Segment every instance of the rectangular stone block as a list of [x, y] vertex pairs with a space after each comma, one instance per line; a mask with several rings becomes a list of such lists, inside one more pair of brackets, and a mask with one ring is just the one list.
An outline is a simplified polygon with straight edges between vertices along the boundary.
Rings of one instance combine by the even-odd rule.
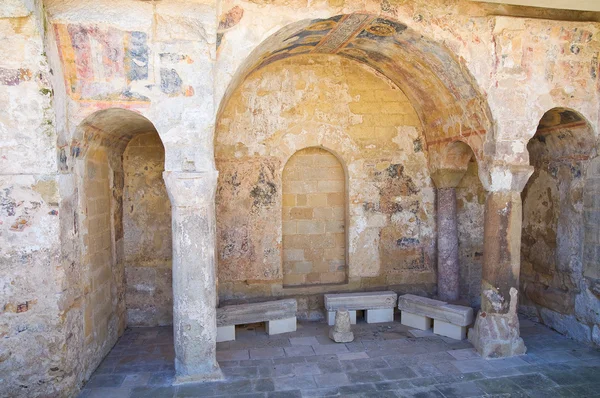
[[365, 318], [366, 322], [370, 324], [373, 323], [377, 323], [394, 322], [394, 311], [393, 307], [388, 309], [369, 309], [365, 311]]
[[225, 326], [217, 327], [217, 342], [235, 341], [235, 325], [231, 325], [229, 326]]
[[324, 300], [326, 311], [335, 311], [341, 308], [344, 308], [348, 310], [360, 310], [375, 309], [394, 308], [396, 303], [397, 295], [395, 292], [389, 291], [385, 291], [381, 292], [368, 292], [352, 293], [324, 294]]
[[427, 330], [431, 329], [432, 325], [432, 319], [427, 317], [410, 313], [406, 311], [401, 311], [401, 322], [403, 325], [415, 328], [422, 330]]
[[[335, 317], [336, 311], [328, 311], [328, 324], [329, 326], [333, 326], [335, 323]], [[350, 316], [351, 324], [356, 324], [356, 311], [348, 311]]]
[[466, 326], [459, 326], [446, 322], [440, 320], [434, 319], [434, 323], [433, 330], [434, 334], [436, 334], [458, 340], [464, 340], [466, 337]]
[[409, 313], [416, 314], [426, 317], [437, 319], [459, 326], [470, 326], [473, 322], [473, 309], [469, 307], [454, 305], [441, 301], [409, 294], [398, 297], [398, 308], [402, 311], [408, 311]]
[[292, 332], [296, 331], [297, 327], [296, 317], [285, 318], [287, 319], [274, 320], [266, 322], [266, 330], [269, 335], [272, 335], [285, 333]]
[[297, 308], [297, 303], [296, 299], [285, 299], [266, 302], [233, 305], [217, 308], [217, 326], [225, 326], [263, 322], [291, 318], [296, 316]]

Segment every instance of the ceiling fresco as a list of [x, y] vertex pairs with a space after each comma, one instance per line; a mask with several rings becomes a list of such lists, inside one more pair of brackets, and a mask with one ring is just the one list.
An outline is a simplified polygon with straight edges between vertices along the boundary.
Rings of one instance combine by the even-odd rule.
[[283, 29], [263, 42], [249, 57], [230, 85], [224, 102], [243, 79], [255, 71], [275, 62], [292, 56], [306, 54], [337, 54], [367, 65], [388, 78], [404, 91], [419, 114], [426, 131], [428, 146], [443, 146], [458, 139], [466, 141], [477, 155], [481, 155], [485, 134], [492, 129], [486, 102], [476, 88], [472, 78], [444, 46], [428, 39], [401, 23], [368, 14], [357, 13], [299, 22]]

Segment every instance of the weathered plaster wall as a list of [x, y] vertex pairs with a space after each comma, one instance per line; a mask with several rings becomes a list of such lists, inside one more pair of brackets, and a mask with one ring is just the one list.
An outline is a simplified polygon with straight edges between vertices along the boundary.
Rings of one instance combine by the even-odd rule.
[[[523, 193], [523, 215], [522, 256], [521, 261], [522, 311], [534, 316], [560, 332], [582, 341], [598, 343], [597, 331], [600, 320], [600, 300], [593, 288], [599, 284], [596, 278], [584, 278], [584, 247], [595, 252], [599, 243], [591, 236], [585, 236], [595, 229], [594, 212], [590, 207], [589, 196], [594, 195], [594, 169], [591, 161], [596, 155], [595, 137], [587, 124], [581, 122], [553, 127], [540, 128], [527, 147], [535, 170]], [[586, 194], [588, 206], [587, 212], [584, 200]]]
[[49, 82], [50, 73], [43, 44], [43, 25], [38, 4], [7, 1], [0, 8], [0, 396], [37, 396], [42, 393], [51, 396], [59, 396], [64, 388], [72, 385], [73, 381], [64, 354], [66, 349], [62, 303], [56, 299], [65, 288], [60, 261], [61, 254], [59, 236], [61, 194], [59, 192], [59, 179], [56, 173], [56, 148], [55, 117], [52, 109], [54, 94]]
[[497, 132], [495, 148], [496, 157], [506, 162], [528, 163], [527, 143], [535, 132], [539, 121], [547, 110], [556, 107], [564, 107], [575, 109], [596, 126], [599, 120], [598, 87], [600, 41], [598, 41], [598, 24], [498, 17], [494, 19], [493, 36], [495, 45], [493, 78], [488, 93], [488, 101], [497, 121]]
[[129, 143], [123, 155], [124, 181], [123, 215], [127, 321], [128, 326], [154, 326], [171, 324], [173, 306], [171, 258], [172, 254], [171, 219], [171, 208], [162, 174], [164, 167], [164, 149], [157, 132], [136, 135]]
[[348, 284], [336, 289], [354, 290], [396, 285], [405, 290], [417, 289], [422, 292], [431, 292], [435, 281], [434, 267], [435, 243], [434, 189], [428, 173], [426, 147], [417, 116], [403, 93], [386, 79], [362, 65], [336, 56], [318, 55], [297, 57], [274, 63], [250, 76], [234, 94], [219, 120], [215, 140], [216, 162], [220, 173], [217, 197], [217, 214], [220, 298], [225, 299], [318, 293], [324, 291], [313, 288], [282, 288], [282, 172], [285, 163], [295, 152], [307, 147], [321, 146], [335, 154], [347, 168], [348, 212]]

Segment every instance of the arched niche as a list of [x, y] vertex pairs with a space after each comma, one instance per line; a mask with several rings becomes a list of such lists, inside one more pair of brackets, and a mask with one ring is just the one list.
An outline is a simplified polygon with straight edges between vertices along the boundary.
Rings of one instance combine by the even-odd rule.
[[344, 168], [337, 157], [327, 150], [317, 147], [310, 147], [298, 151], [292, 155], [285, 165], [282, 176], [282, 255], [283, 287], [326, 284], [341, 284], [347, 282], [348, 272], [346, 257], [346, 220], [347, 206], [346, 177]]
[[595, 188], [595, 178], [593, 166], [597, 161], [597, 146], [592, 127], [587, 120], [574, 110], [563, 108], [553, 108], [545, 113], [541, 119], [535, 134], [527, 145], [531, 164], [534, 171], [523, 191], [523, 216], [521, 258], [521, 287], [524, 292], [523, 305], [538, 309], [536, 314], [553, 327], [553, 314], [571, 315], [575, 313], [576, 299], [583, 287], [582, 278], [587, 269], [593, 269], [593, 264], [598, 261], [593, 252], [598, 246], [597, 235], [598, 226], [594, 221], [594, 216], [600, 213], [600, 208], [594, 204]]
[[170, 206], [162, 177], [165, 153], [160, 137], [152, 122], [136, 112], [118, 108], [110, 108], [92, 113], [78, 126], [69, 150], [71, 159], [70, 164], [75, 180], [75, 206], [74, 238], [79, 243], [77, 265], [67, 274], [70, 292], [79, 299], [82, 314], [78, 331], [82, 335], [74, 341], [82, 341], [80, 360], [85, 373], [91, 372], [108, 352], [127, 326], [153, 326], [172, 323], [172, 299], [170, 267]]
[[271, 64], [291, 57], [322, 54], [331, 54], [358, 61], [387, 77], [404, 92], [413, 105], [423, 125], [426, 135], [425, 145], [433, 148], [442, 147], [453, 140], [462, 139], [470, 145], [478, 159], [483, 159], [483, 143], [493, 132], [491, 112], [475, 80], [445, 46], [426, 37], [398, 21], [366, 13], [340, 14], [326, 19], [314, 19], [299, 21], [284, 27], [261, 43], [248, 57], [235, 73], [221, 101], [218, 113], [219, 118], [232, 95], [242, 82], [255, 72]]

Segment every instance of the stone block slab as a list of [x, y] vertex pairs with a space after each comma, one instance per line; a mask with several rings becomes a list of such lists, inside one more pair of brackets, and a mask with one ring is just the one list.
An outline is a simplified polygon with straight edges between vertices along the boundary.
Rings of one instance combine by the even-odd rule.
[[228, 326], [221, 326], [217, 327], [217, 343], [222, 342], [230, 341], [234, 341], [235, 339], [235, 325], [230, 325]]
[[366, 322], [370, 324], [375, 323], [379, 323], [394, 322], [394, 308], [389, 308], [387, 309], [369, 309], [365, 311], [365, 318]]
[[266, 330], [269, 335], [273, 335], [292, 332], [296, 331], [297, 327], [296, 317], [294, 316], [289, 318], [283, 319], [274, 320], [266, 322]]
[[411, 327], [422, 330], [427, 330], [431, 329], [432, 325], [432, 320], [431, 318], [415, 314], [405, 311], [401, 311], [401, 322], [403, 325]]
[[433, 330], [434, 334], [436, 334], [452, 338], [458, 340], [462, 340], [466, 339], [466, 326], [459, 326], [446, 322], [434, 318], [433, 325]]
[[469, 307], [450, 304], [443, 301], [435, 300], [424, 297], [408, 294], [398, 297], [398, 307], [402, 312], [407, 311], [412, 314], [415, 314], [434, 319], [438, 319], [445, 322], [460, 326], [470, 326], [473, 322], [473, 309]]
[[354, 310], [382, 309], [387, 308], [394, 308], [396, 304], [397, 294], [391, 291], [384, 291], [380, 292], [369, 292], [349, 293], [327, 294], [324, 295], [324, 300], [326, 311], [335, 311], [339, 309]]
[[217, 327], [264, 322], [275, 320], [282, 320], [296, 317], [297, 307], [297, 303], [296, 299], [284, 299], [258, 303], [238, 304], [217, 308]]

